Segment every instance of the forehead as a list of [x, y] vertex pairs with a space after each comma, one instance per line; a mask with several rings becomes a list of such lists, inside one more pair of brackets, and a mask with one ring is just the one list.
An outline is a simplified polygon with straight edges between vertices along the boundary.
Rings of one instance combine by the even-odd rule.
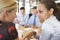
[[34, 10], [38, 10], [36, 9], [31, 9]]
[[22, 11], [26, 11], [24, 10], [19, 10]]
[[38, 6], [38, 10], [47, 10], [46, 6], [42, 3], [39, 3]]

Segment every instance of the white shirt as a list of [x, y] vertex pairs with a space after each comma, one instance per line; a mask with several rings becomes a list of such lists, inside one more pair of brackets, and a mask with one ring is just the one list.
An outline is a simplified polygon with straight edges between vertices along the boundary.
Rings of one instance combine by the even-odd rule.
[[53, 35], [54, 33], [54, 35], [58, 33], [60, 33], [60, 23], [53, 14], [51, 17], [44, 21], [44, 23], [42, 25], [42, 31], [41, 40], [50, 40], [51, 39], [51, 35]]
[[15, 18], [14, 22], [18, 22], [21, 26], [24, 25], [28, 25], [28, 20], [29, 16], [27, 14], [21, 15], [23, 14], [19, 13], [17, 14], [17, 18]]

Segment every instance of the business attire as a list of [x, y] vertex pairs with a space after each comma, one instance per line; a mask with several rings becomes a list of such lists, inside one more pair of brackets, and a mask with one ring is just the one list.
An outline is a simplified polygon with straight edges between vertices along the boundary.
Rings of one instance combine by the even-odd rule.
[[[57, 18], [54, 15], [50, 16], [51, 17], [44, 21], [42, 25], [42, 34], [40, 35], [40, 39], [39, 40], [55, 40], [55, 39], [58, 39], [58, 38], [60, 39], [60, 38], [59, 38], [60, 36], [59, 37], [57, 36], [59, 34], [60, 35], [60, 21], [57, 20]], [[55, 38], [56, 37], [56, 38]], [[58, 37], [58, 38], [57, 38]]]
[[34, 13], [29, 19], [28, 23], [29, 21], [29, 25], [34, 25], [38, 27], [42, 27], [40, 26], [41, 24], [37, 16], [38, 15], [34, 15]]
[[15, 24], [14, 24], [10, 22], [4, 22], [0, 21], [0, 40], [16, 40], [14, 39], [18, 38], [18, 34], [15, 27]]
[[51, 39], [52, 40], [60, 40], [60, 33], [58, 33], [54, 35], [53, 36]]
[[15, 17], [14, 23], [18, 22], [20, 26], [28, 25], [28, 20], [29, 16], [25, 14], [23, 15], [20, 13], [18, 13], [16, 19]]
[[28, 14], [29, 16], [29, 18], [34, 14], [30, 13]]

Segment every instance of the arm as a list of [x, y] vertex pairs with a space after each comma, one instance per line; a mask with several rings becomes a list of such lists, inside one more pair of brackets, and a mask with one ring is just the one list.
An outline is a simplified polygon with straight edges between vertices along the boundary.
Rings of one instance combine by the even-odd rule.
[[24, 27], [27, 28], [29, 23], [28, 24], [29, 16], [27, 14], [25, 17], [25, 23]]
[[17, 16], [13, 22], [15, 23], [19, 23], [18, 20]]
[[31, 24], [30, 27], [33, 28], [40, 28], [36, 26]]
[[29, 26], [25, 25], [23, 26], [26, 28]]

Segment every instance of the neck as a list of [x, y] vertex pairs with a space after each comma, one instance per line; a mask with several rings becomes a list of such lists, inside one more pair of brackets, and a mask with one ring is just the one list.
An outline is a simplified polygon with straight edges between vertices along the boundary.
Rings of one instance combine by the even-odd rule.
[[40, 20], [41, 23], [45, 22], [43, 21], [45, 20]]
[[24, 13], [21, 14], [24, 15]]

